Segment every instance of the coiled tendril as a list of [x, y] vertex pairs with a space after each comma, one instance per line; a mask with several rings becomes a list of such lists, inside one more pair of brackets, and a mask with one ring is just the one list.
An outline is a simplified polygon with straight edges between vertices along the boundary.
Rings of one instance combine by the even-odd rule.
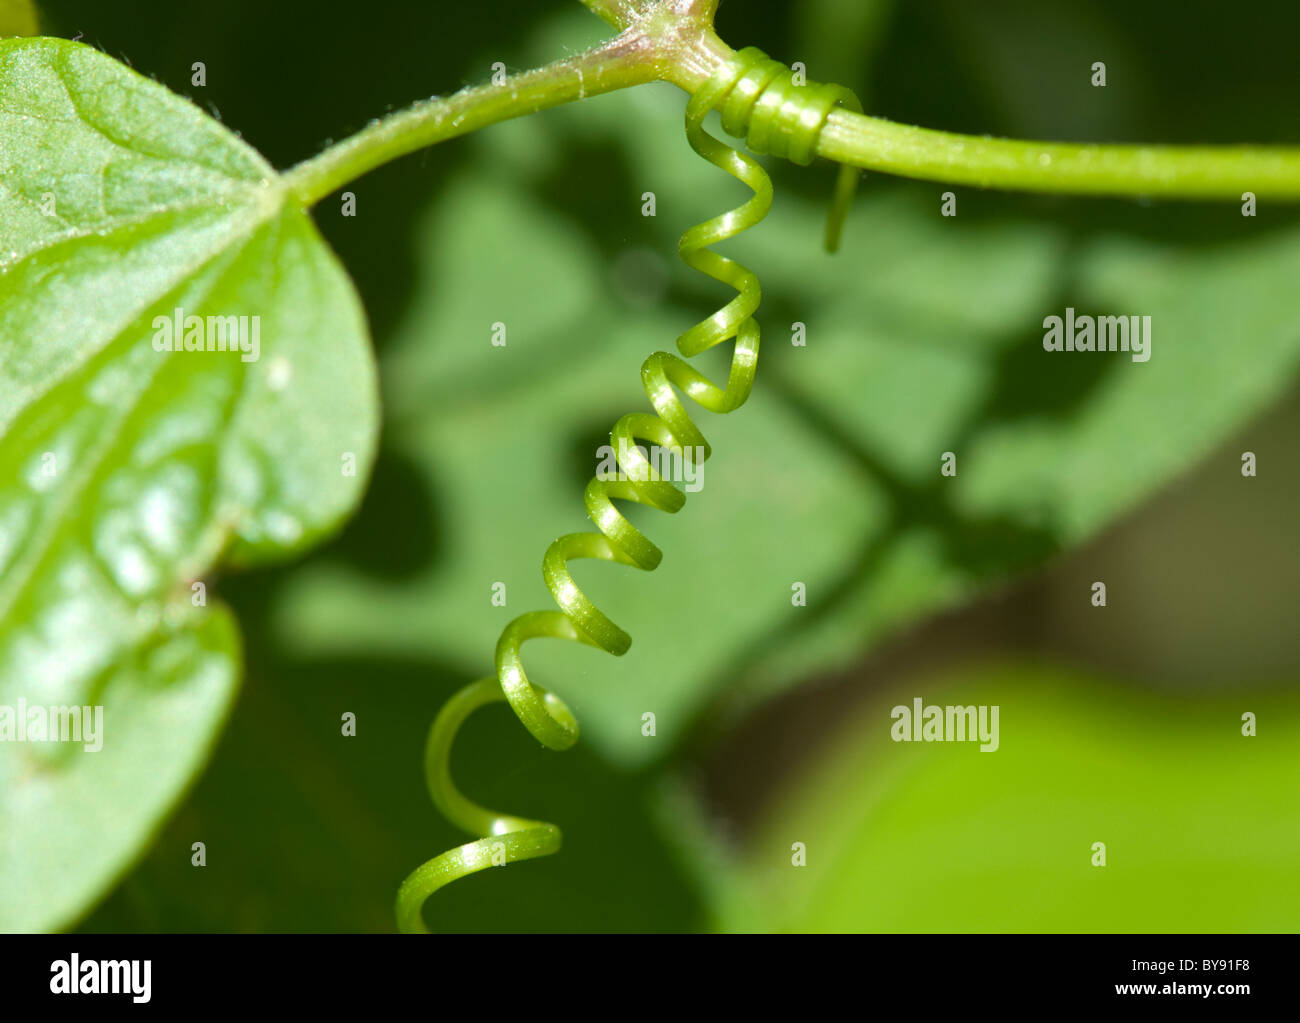
[[[563, 700], [528, 680], [520, 656], [526, 641], [543, 637], [573, 640], [622, 656], [630, 647], [631, 637], [590, 602], [573, 580], [567, 564], [576, 559], [601, 559], [653, 571], [663, 553], [625, 518], [613, 502], [630, 501], [674, 514], [685, 504], [685, 494], [660, 476], [637, 445], [642, 441], [685, 458], [687, 449], [712, 450], [682, 405], [674, 387], [711, 413], [728, 413], [740, 407], [749, 396], [756, 370], [760, 331], [753, 317], [761, 299], [757, 277], [741, 264], [708, 249], [760, 222], [770, 209], [773, 192], [770, 178], [757, 162], [704, 131], [705, 116], [720, 108], [725, 131], [745, 138], [751, 149], [810, 164], [819, 132], [836, 103], [860, 109], [854, 94], [837, 85], [795, 84], [793, 72], [755, 48], [745, 48], [688, 99], [684, 124], [690, 145], [702, 157], [746, 184], [754, 193], [743, 205], [686, 230], [678, 244], [679, 257], [688, 265], [737, 290], [733, 300], [677, 338], [678, 355], [658, 351], [644, 362], [640, 376], [654, 412], [625, 414], [612, 428], [611, 439], [621, 471], [619, 480], [592, 478], [585, 491], [587, 513], [600, 532], [572, 533], [556, 539], [544, 554], [542, 573], [560, 610], [534, 611], [515, 618], [503, 630], [495, 650], [495, 674], [472, 682], [447, 702], [434, 720], [426, 744], [425, 771], [432, 800], [447, 819], [481, 838], [441, 854], [413, 871], [398, 889], [397, 924], [404, 932], [427, 932], [421, 912], [424, 901], [444, 884], [488, 867], [554, 854], [561, 846], [561, 832], [555, 825], [491, 811], [462, 796], [450, 778], [450, 757], [453, 740], [465, 718], [481, 706], [505, 699], [530, 733], [548, 749], [566, 750], [578, 740], [578, 724]], [[735, 346], [727, 384], [721, 389], [684, 361], [734, 337]], [[827, 228], [826, 248], [834, 250], [858, 172], [845, 166], [838, 181]]]

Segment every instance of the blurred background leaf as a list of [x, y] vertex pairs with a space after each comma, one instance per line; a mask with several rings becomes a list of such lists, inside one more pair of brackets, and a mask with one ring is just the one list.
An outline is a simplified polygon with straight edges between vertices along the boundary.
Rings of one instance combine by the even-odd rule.
[[25, 36], [37, 35], [39, 29], [36, 7], [32, 0], [0, 0], [0, 37]]
[[[1292, 882], [1300, 841], [1293, 800], [1300, 787], [1300, 698], [1293, 686], [1240, 692], [1231, 700], [1145, 694], [1111, 679], [1034, 665], [991, 666], [913, 680], [904, 692], [878, 694], [872, 706], [842, 724], [839, 739], [825, 743], [818, 763], [774, 801], [749, 848], [745, 868], [749, 899], [740, 927], [802, 931], [876, 930], [913, 932], [1290, 932], [1300, 917], [1300, 893]], [[910, 708], [916, 695], [927, 705], [1000, 705], [998, 751], [981, 753], [978, 743], [889, 742], [894, 700]], [[1242, 708], [1257, 715], [1258, 735], [1242, 736]], [[807, 866], [791, 866], [793, 842], [805, 843]], [[1105, 843], [1106, 865], [1093, 866], [1094, 842]]]
[[[1145, 688], [1223, 690], [1248, 680], [1295, 679], [1300, 653], [1275, 612], [1300, 594], [1292, 557], [1277, 557], [1297, 498], [1291, 415], [1257, 418], [1292, 392], [1300, 332], [1289, 291], [1300, 255], [1295, 211], [1268, 206], [1246, 221], [1235, 206], [958, 193], [958, 217], [939, 217], [941, 186], [868, 175], [837, 258], [817, 249], [831, 174], [769, 163], [778, 187], [772, 218], [729, 248], [763, 280], [764, 365], [750, 407], [703, 425], [716, 453], [682, 514], [641, 519], [666, 556], [653, 575], [582, 565], [580, 579], [635, 639], [627, 658], [536, 644], [529, 665], [577, 709], [586, 741], [565, 758], [539, 752], [506, 713], [486, 712], [457, 745], [457, 777], [487, 804], [559, 822], [567, 837], [564, 853], [440, 892], [429, 920], [446, 929], [673, 929], [746, 926], [714, 894], [782, 813], [775, 796], [882, 685], [906, 686], [938, 657], [962, 664], [990, 643], [1089, 664]], [[614, 417], [644, 404], [636, 367], [726, 297], [671, 258], [681, 228], [743, 199], [743, 190], [693, 157], [681, 136], [681, 93], [651, 86], [513, 123], [389, 166], [358, 183], [356, 219], [326, 201], [316, 218], [359, 283], [381, 352], [387, 428], [372, 491], [347, 534], [303, 565], [222, 584], [248, 630], [248, 688], [211, 770], [143, 865], [88, 924], [94, 928], [386, 929], [395, 882], [422, 859], [462, 840], [428, 805], [417, 767], [423, 731], [445, 697], [487, 667], [497, 630], [514, 613], [548, 604], [538, 568], [547, 541], [583, 524], [580, 491]], [[846, 19], [835, 4], [724, 3], [720, 33], [859, 88], [875, 114], [957, 131], [1176, 142], [1300, 142], [1289, 103], [1300, 81], [1289, 48], [1300, 10], [1236, 10], [1230, 26], [1201, 0], [1171, 19], [1161, 5], [1124, 2], [872, 5]], [[322, 19], [304, 2], [183, 12], [137, 0], [106, 14], [89, 1], [55, 0], [49, 16], [187, 92], [190, 61], [207, 60], [210, 86], [198, 96], [282, 167], [410, 99], [582, 48], [606, 30], [578, 5], [501, 0], [471, 8], [372, 4], [364, 19]], [[1041, 352], [1041, 318], [1067, 306], [1155, 315], [1153, 361]], [[1252, 890], [1294, 846], [1291, 832], [1261, 827], [1249, 805], [1235, 819], [1251, 854], [1221, 868]], [[1061, 705], [1035, 705], [1022, 684], [1005, 697], [1066, 749], [1095, 750]], [[833, 920], [811, 900], [775, 894], [750, 902], [751, 920], [810, 926]], [[897, 906], [846, 897], [838, 927], [912, 929]], [[996, 754], [985, 771], [1014, 814], [1031, 795]], [[1145, 792], [1177, 781], [1175, 745], [1160, 745], [1142, 778]], [[196, 879], [184, 850], [209, 830], [227, 852]], [[1051, 919], [1084, 921], [1090, 890], [1075, 886], [1054, 902]], [[1073, 681], [1079, 702], [1124, 708], [1117, 685]], [[1088, 618], [1088, 585], [1108, 579], [1116, 613]], [[1169, 815], [1146, 838], [1176, 846], [1182, 817]], [[878, 823], [845, 789], [845, 827]], [[1238, 453], [1261, 451], [1262, 478], [1242, 481]], [[965, 875], [957, 855], [935, 864], [941, 888]], [[883, 755], [870, 722], [857, 728], [862, 757]], [[959, 477], [939, 487], [939, 454], [958, 453]], [[1085, 85], [1097, 59], [1108, 61], [1108, 89]], [[360, 714], [355, 741], [337, 733], [344, 710]], [[789, 606], [794, 580], [808, 584], [809, 608]], [[789, 346], [792, 322], [807, 323], [808, 348]], [[851, 866], [832, 860], [850, 892], [863, 890]], [[493, 322], [507, 323], [508, 348], [489, 346]], [[489, 605], [494, 581], [508, 584], [508, 608]], [[902, 840], [870, 861], [896, 869]], [[1188, 730], [1185, 757], [1199, 757], [1204, 731]], [[645, 710], [658, 713], [658, 737], [639, 734]], [[639, 215], [644, 191], [657, 193], [657, 218]], [[1218, 649], [1238, 670], [1208, 671]]]

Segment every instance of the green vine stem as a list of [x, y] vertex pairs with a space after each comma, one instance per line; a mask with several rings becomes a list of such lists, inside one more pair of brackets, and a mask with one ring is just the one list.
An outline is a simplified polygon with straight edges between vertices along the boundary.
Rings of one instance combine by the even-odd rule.
[[[1043, 142], [965, 135], [903, 125], [842, 108], [832, 111], [814, 146], [816, 155], [847, 166], [946, 183], [1021, 191], [1075, 194], [1145, 196], [1184, 199], [1239, 199], [1246, 190], [1275, 200], [1300, 200], [1300, 147], [1240, 146], [1168, 146]], [[687, 46], [665, 77], [690, 93], [708, 79], [719, 65], [731, 62], [736, 56], [708, 26], [697, 34], [684, 36]]]
[[861, 168], [941, 182], [1022, 191], [1100, 195], [1137, 195], [1183, 199], [1239, 199], [1246, 190], [1274, 200], [1300, 200], [1300, 147], [1103, 145], [1023, 141], [962, 135], [903, 125], [839, 110], [831, 115], [819, 141], [818, 155]]
[[[1042, 142], [964, 135], [899, 124], [843, 108], [831, 112], [815, 143], [813, 154], [850, 167], [952, 184], [1033, 192], [1239, 200], [1245, 191], [1276, 200], [1300, 200], [1300, 146], [1165, 146]], [[658, 80], [671, 81], [691, 95], [723, 69], [736, 66], [738, 55], [717, 36], [712, 26], [717, 0], [583, 0], [585, 5], [621, 31], [617, 37], [589, 51], [494, 83], [427, 100], [380, 120], [288, 172], [285, 178], [291, 195], [308, 206], [369, 171], [400, 156], [498, 122], [603, 93]]]

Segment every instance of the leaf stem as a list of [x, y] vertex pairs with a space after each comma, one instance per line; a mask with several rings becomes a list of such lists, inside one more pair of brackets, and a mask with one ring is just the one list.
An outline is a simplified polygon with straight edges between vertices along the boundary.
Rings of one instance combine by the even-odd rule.
[[640, 16], [645, 5], [645, 0], [580, 0], [584, 5], [608, 23], [620, 29], [626, 28]]
[[499, 82], [469, 87], [451, 95], [422, 101], [400, 112], [374, 122], [356, 134], [286, 172], [285, 180], [290, 196], [309, 206], [351, 181], [396, 158], [428, 146], [503, 121], [606, 92], [659, 79], [660, 68], [644, 31], [629, 31], [596, 48], [536, 69], [506, 76]]

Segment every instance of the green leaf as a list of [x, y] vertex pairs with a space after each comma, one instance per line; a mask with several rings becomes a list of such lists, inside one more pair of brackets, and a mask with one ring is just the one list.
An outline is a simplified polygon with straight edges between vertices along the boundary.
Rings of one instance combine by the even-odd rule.
[[[0, 42], [0, 662], [0, 705], [104, 706], [103, 752], [95, 753], [40, 744], [0, 743], [0, 929], [32, 930], [65, 925], [127, 865], [197, 770], [230, 701], [237, 673], [237, 646], [232, 625], [197, 584], [221, 564], [252, 565], [290, 557], [334, 531], [359, 498], [372, 458], [377, 428], [375, 376], [364, 318], [350, 282], [302, 209], [288, 203], [278, 175], [254, 152], [197, 108], [87, 46], [44, 38]], [[162, 331], [178, 312], [202, 321], [212, 348], [217, 326], [241, 329], [242, 349], [161, 351]]]
[[[91, 753], [80, 744], [48, 756], [38, 747], [8, 749], [0, 758], [0, 824], [0, 884], [3, 894], [0, 928], [8, 933], [44, 930], [72, 921], [102, 893], [109, 882], [129, 867], [167, 808], [173, 805], [205, 762], [233, 700], [238, 684], [239, 641], [233, 618], [222, 607], [198, 621], [138, 645], [99, 679], [94, 701], [103, 707], [102, 749]], [[190, 839], [212, 841], [206, 833], [196, 833]], [[13, 700], [7, 686], [5, 700]]]
[[[746, 930], [933, 932], [1276, 932], [1293, 930], [1300, 898], [1292, 879], [1300, 841], [1293, 799], [1300, 781], [1300, 698], [1283, 686], [1197, 700], [1143, 692], [1104, 679], [1047, 667], [1002, 665], [920, 680], [903, 692], [873, 699], [819, 746], [818, 761], [786, 787], [759, 824], [743, 861], [716, 877], [722, 928]], [[919, 695], [926, 706], [999, 706], [997, 751], [981, 753], [978, 742], [891, 742], [892, 706], [910, 707]], [[806, 866], [791, 865], [794, 842], [805, 844]], [[1094, 842], [1106, 843], [1106, 866], [1093, 866]], [[1245, 711], [1254, 712], [1258, 735], [1242, 735]]]

